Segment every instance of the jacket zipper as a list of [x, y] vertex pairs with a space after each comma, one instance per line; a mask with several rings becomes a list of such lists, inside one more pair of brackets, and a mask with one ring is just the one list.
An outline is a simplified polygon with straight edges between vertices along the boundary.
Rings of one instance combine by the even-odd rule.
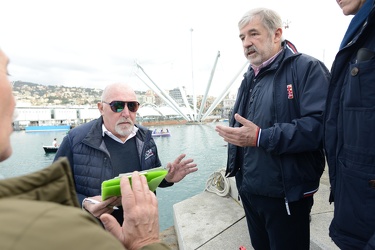
[[286, 210], [288, 215], [291, 215], [288, 202], [287, 198], [285, 196], [285, 202]]

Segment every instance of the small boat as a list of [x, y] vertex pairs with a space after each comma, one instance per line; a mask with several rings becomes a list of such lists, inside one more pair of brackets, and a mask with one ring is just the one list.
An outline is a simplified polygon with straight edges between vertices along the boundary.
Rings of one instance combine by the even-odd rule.
[[171, 136], [171, 134], [169, 130], [167, 129], [166, 131], [162, 130], [158, 131], [156, 129], [152, 132], [152, 136], [155, 137], [167, 137]]
[[46, 154], [47, 153], [56, 153], [59, 147], [49, 146], [43, 146], [43, 148]]
[[25, 128], [25, 132], [42, 132], [59, 131], [68, 131], [71, 129], [70, 125], [43, 125], [41, 126], [26, 126]]

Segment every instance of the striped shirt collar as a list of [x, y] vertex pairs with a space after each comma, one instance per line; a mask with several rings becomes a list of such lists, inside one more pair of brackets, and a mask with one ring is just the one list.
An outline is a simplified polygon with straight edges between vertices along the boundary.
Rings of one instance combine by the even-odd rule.
[[261, 64], [261, 65], [257, 67], [252, 65], [251, 66], [254, 71], [254, 75], [256, 76], [262, 68], [263, 68], [267, 66], [273, 62], [277, 56], [281, 53], [283, 49], [282, 49], [272, 57], [267, 60]]

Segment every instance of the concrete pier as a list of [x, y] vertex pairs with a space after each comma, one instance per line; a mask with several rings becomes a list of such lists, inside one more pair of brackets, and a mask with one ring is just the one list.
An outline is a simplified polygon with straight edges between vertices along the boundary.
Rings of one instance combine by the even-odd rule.
[[[230, 195], [224, 197], [206, 191], [174, 205], [174, 226], [162, 232], [161, 233], [161, 239], [170, 246], [172, 250], [193, 250], [197, 249], [202, 250], [209, 250], [216, 249], [221, 250], [238, 249], [242, 246], [247, 250], [252, 250], [244, 212], [241, 203], [237, 201], [237, 191], [235, 187], [234, 179], [230, 178]], [[329, 204], [328, 200], [329, 194], [329, 183], [327, 169], [327, 167], [321, 179], [321, 184], [319, 190], [314, 196], [314, 205], [311, 214], [311, 238], [310, 249], [315, 250], [334, 250], [339, 249], [331, 240], [328, 234], [328, 228], [333, 215], [333, 204]]]

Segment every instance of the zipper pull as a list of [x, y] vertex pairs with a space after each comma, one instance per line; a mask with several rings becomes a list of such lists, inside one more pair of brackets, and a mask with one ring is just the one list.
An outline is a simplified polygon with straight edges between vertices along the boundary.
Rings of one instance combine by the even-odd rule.
[[291, 215], [288, 202], [287, 198], [285, 196], [285, 204], [288, 216], [289, 215]]

